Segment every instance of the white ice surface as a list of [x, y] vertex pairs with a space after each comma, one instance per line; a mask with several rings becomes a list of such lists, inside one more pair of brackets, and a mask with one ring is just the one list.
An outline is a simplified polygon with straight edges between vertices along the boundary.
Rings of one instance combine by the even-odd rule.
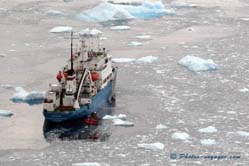
[[182, 58], [182, 59], [178, 61], [178, 65], [179, 64], [186, 67], [187, 68], [191, 71], [197, 72], [202, 71], [209, 71], [218, 69], [218, 65], [213, 62], [214, 61], [210, 59], [206, 60], [198, 57], [188, 55]]
[[129, 127], [134, 126], [134, 123], [132, 122], [126, 121], [119, 119], [115, 119], [114, 118], [113, 123], [114, 126], [118, 126]]
[[53, 33], [62, 33], [71, 32], [72, 31], [72, 27], [70, 26], [58, 26], [53, 28], [48, 32]]
[[117, 119], [126, 120], [127, 116], [123, 114], [118, 114], [120, 115], [116, 115], [112, 116], [110, 115], [106, 115], [102, 118], [105, 120], [112, 120]]
[[10, 89], [14, 88], [14, 86], [10, 84], [0, 84], [0, 87], [6, 89]]
[[57, 10], [50, 10], [46, 12], [47, 15], [54, 16], [61, 16], [66, 15], [62, 12]]
[[144, 19], [148, 19], [157, 18], [163, 16], [167, 14], [173, 14], [175, 13], [173, 9], [166, 9], [162, 2], [159, 1], [155, 2], [148, 2], [144, 1], [141, 5], [124, 5], [114, 4], [106, 2], [104, 2], [95, 7], [91, 9], [89, 9], [79, 14], [77, 17], [82, 20], [96, 22], [112, 21], [117, 20], [124, 20], [137, 18]]
[[112, 61], [118, 63], [126, 63], [133, 62], [137, 59], [133, 58], [113, 58]]
[[217, 142], [213, 139], [201, 139], [200, 141], [202, 145], [208, 146], [209, 145], [215, 145], [216, 143]]
[[173, 7], [178, 8], [185, 8], [196, 7], [196, 5], [194, 4], [184, 2], [180, 2], [175, 0], [176, 1], [172, 1], [171, 4]]
[[182, 140], [186, 140], [190, 139], [190, 138], [189, 134], [188, 134], [184, 132], [176, 132], [172, 134], [172, 138], [175, 139]]
[[160, 143], [161, 142], [157, 142], [155, 143], [148, 144], [144, 143], [138, 144], [138, 147], [141, 148], [155, 151], [159, 150], [163, 150], [164, 148], [164, 144]]
[[131, 28], [128, 26], [123, 25], [119, 26], [115, 26], [109, 28], [111, 29], [114, 30], [129, 30]]
[[102, 35], [102, 31], [99, 30], [94, 28], [93, 29], [85, 28], [87, 29], [83, 29], [78, 33], [82, 36], [87, 36], [85, 37], [94, 36], [98, 36]]
[[21, 87], [16, 87], [15, 89], [16, 93], [11, 97], [11, 100], [18, 101], [26, 102], [30, 101], [41, 100], [44, 98], [45, 94], [45, 92], [40, 92], [34, 91], [28, 92]]
[[13, 115], [14, 114], [10, 111], [6, 110], [0, 110], [0, 116], [9, 117]]
[[241, 131], [236, 132], [241, 136], [245, 137], [249, 137], [249, 132]]
[[199, 129], [198, 131], [200, 132], [207, 133], [212, 133], [217, 132], [217, 129], [213, 126], [207, 126], [209, 127]]

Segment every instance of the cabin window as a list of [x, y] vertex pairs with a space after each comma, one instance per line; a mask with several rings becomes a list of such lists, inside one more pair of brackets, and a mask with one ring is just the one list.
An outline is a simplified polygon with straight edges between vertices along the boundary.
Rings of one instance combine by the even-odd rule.
[[106, 60], [105, 58], [105, 63], [109, 62], [108, 61], [108, 57]]

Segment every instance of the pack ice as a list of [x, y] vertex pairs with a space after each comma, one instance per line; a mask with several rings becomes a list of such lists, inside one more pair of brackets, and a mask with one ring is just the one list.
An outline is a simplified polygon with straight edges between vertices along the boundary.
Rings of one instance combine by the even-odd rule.
[[151, 19], [160, 17], [165, 15], [174, 13], [174, 11], [170, 9], [166, 9], [162, 2], [148, 2], [144, 1], [141, 5], [126, 5], [114, 4], [106, 2], [104, 2], [95, 7], [91, 9], [89, 9], [77, 15], [77, 18], [87, 21], [94, 22], [115, 21], [113, 20], [127, 20], [136, 18], [145, 19]]
[[13, 113], [7, 110], [0, 110], [0, 116], [9, 117], [13, 115]]
[[34, 91], [28, 92], [21, 87], [16, 87], [15, 89], [16, 93], [14, 93], [14, 94], [11, 98], [12, 101], [15, 102], [22, 102], [27, 103], [32, 105], [33, 104], [40, 104], [44, 98], [45, 94], [45, 92], [40, 92]]
[[178, 65], [179, 64], [187, 68], [188, 68], [188, 70], [196, 72], [203, 71], [209, 71], [218, 69], [218, 65], [213, 62], [213, 60], [209, 59], [206, 60], [198, 57], [188, 55], [182, 58], [182, 59], [178, 61]]
[[160, 143], [161, 142], [158, 142], [150, 144], [142, 143], [143, 144], [138, 144], [138, 147], [141, 148], [155, 151], [159, 150], [163, 150], [164, 148], [164, 144]]
[[102, 118], [105, 120], [112, 120], [117, 119], [126, 120], [127, 116], [123, 114], [118, 114], [120, 115], [116, 115], [112, 116], [110, 115], [106, 115]]
[[113, 62], [120, 63], [129, 63], [133, 62], [138, 63], [151, 63], [157, 60], [158, 58], [159, 57], [151, 56], [145, 56], [147, 57], [142, 57], [137, 59], [133, 58], [116, 58], [112, 59]]

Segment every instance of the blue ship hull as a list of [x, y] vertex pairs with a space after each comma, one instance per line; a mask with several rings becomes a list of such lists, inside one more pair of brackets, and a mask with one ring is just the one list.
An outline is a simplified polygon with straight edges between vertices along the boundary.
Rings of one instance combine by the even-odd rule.
[[46, 120], [54, 122], [61, 122], [66, 121], [83, 118], [87, 117], [89, 115], [94, 112], [100, 114], [102, 113], [99, 113], [101, 106], [109, 102], [113, 94], [114, 84], [116, 83], [110, 82], [109, 82], [105, 88], [104, 88], [95, 95], [92, 99], [92, 103], [87, 106], [87, 105], [82, 106], [79, 110], [70, 111], [60, 112], [51, 112], [43, 111], [43, 113], [45, 117]]

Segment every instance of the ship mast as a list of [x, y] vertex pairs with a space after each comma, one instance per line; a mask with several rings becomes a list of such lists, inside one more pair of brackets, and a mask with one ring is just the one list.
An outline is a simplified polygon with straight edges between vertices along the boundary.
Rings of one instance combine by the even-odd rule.
[[73, 33], [71, 30], [71, 66], [70, 75], [73, 75], [74, 71], [73, 66]]

